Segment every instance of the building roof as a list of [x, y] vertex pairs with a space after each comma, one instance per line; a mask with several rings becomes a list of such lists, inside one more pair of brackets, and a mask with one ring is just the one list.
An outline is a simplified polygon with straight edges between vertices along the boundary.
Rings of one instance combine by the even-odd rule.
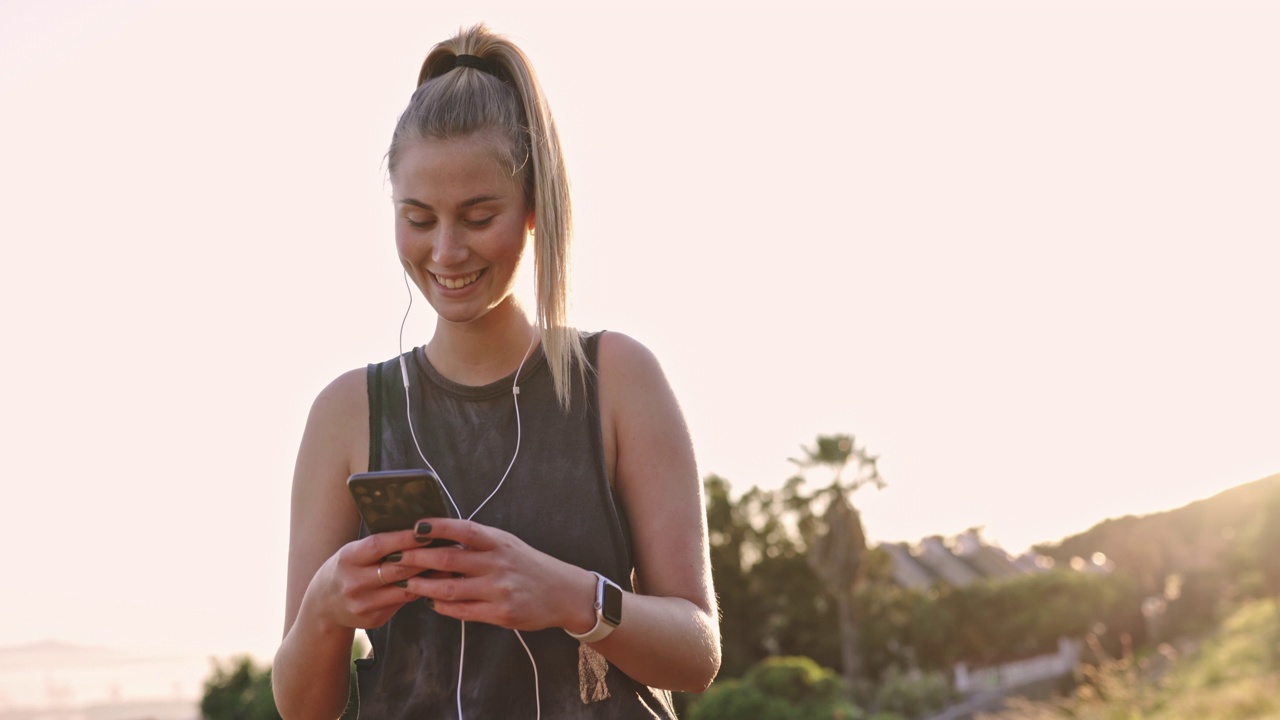
[[915, 545], [904, 543], [882, 543], [877, 546], [891, 558], [893, 581], [900, 587], [915, 590], [924, 590], [938, 583], [959, 587], [965, 587], [979, 580], [1009, 578], [1046, 571], [1053, 564], [1032, 551], [1015, 559], [998, 546], [986, 543], [975, 529], [951, 538], [936, 536], [925, 538]]

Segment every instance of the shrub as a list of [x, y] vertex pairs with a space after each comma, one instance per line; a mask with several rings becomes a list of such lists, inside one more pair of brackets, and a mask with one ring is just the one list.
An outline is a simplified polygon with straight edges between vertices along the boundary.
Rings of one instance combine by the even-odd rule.
[[694, 705], [689, 715], [690, 720], [739, 720], [746, 717], [755, 720], [862, 720], [865, 715], [858, 707], [847, 700], [845, 684], [839, 676], [806, 657], [776, 657], [763, 660], [751, 667], [740, 680], [732, 680], [716, 683]]
[[202, 718], [206, 720], [281, 720], [276, 708], [271, 688], [269, 667], [258, 667], [248, 655], [231, 658], [225, 665], [215, 659], [212, 675], [204, 682], [204, 693], [200, 705]]
[[957, 699], [958, 695], [945, 676], [938, 672], [924, 673], [902, 673], [895, 666], [885, 673], [875, 696], [875, 706], [878, 710], [893, 713], [910, 718], [919, 718], [935, 714], [944, 709]]

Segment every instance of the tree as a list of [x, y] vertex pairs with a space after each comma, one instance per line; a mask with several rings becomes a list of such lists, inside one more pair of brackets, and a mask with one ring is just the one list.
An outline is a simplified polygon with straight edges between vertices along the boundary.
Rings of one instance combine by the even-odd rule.
[[258, 666], [249, 655], [243, 655], [231, 659], [224, 664], [215, 659], [212, 675], [204, 682], [204, 693], [200, 705], [203, 720], [281, 720], [275, 705], [270, 682], [270, 668]]
[[805, 559], [804, 547], [795, 527], [804, 520], [792, 508], [794, 499], [787, 489], [771, 491], [752, 488], [735, 501], [731, 498], [728, 481], [713, 474], [705, 481], [711, 565], [720, 606], [723, 647], [721, 678], [740, 677], [750, 666], [770, 655], [808, 655], [824, 666], [836, 667], [839, 662], [839, 644], [830, 629], [836, 626], [835, 609], [819, 579]]
[[[271, 669], [269, 665], [260, 666], [248, 655], [240, 655], [223, 662], [212, 658], [213, 667], [212, 674], [204, 681], [204, 693], [200, 704], [202, 720], [281, 720], [275, 704], [271, 684]], [[357, 712], [354, 659], [367, 655], [368, 645], [358, 633], [353, 641], [350, 697], [347, 710], [343, 717], [355, 717]]]
[[[802, 476], [793, 479], [787, 486], [796, 491], [797, 507], [802, 503], [810, 508], [824, 496], [827, 504], [820, 524], [811, 522], [801, 530], [810, 532], [807, 557], [810, 564], [837, 602], [844, 678], [852, 686], [860, 675], [858, 627], [855, 614], [854, 595], [865, 572], [864, 561], [868, 549], [859, 514], [849, 501], [848, 496], [860, 487], [871, 482], [881, 489], [884, 484], [877, 467], [877, 458], [856, 445], [853, 435], [818, 436], [814, 448], [801, 447], [806, 457], [791, 460], [802, 472], [816, 468], [831, 469], [834, 474], [830, 485], [805, 498], [797, 491], [803, 482]], [[852, 461], [854, 468], [853, 478], [846, 484], [841, 476]]]

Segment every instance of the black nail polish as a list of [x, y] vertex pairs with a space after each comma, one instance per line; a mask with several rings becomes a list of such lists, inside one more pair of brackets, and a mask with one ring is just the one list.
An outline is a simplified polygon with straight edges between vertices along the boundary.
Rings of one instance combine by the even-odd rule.
[[426, 605], [429, 609], [434, 609], [435, 605], [434, 601], [429, 598], [423, 598]]
[[415, 527], [415, 535], [420, 538], [428, 535], [432, 530], [432, 526], [430, 522], [426, 521], [419, 521]]
[[390, 562], [392, 563], [400, 561], [402, 558], [402, 552], [395, 552], [390, 554], [383, 559], [384, 562]]
[[407, 580], [401, 580], [393, 583], [394, 585], [403, 589], [407, 589], [408, 585]]

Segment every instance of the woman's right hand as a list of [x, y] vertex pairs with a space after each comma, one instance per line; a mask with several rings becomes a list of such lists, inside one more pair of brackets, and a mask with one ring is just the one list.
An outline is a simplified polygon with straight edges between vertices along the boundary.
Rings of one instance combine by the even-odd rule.
[[412, 530], [374, 534], [345, 544], [317, 570], [306, 592], [302, 605], [313, 605], [316, 619], [332, 627], [369, 629], [383, 625], [405, 604], [420, 597], [403, 588], [407, 580], [426, 569], [406, 564], [401, 560], [403, 551], [421, 547]]

